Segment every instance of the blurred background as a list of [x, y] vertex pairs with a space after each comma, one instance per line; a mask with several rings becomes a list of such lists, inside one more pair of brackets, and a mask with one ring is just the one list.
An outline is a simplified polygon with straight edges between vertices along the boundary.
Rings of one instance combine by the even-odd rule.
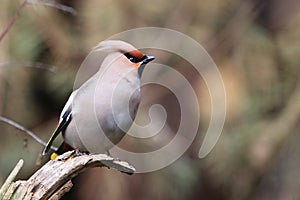
[[[210, 119], [210, 99], [201, 76], [193, 76], [189, 67], [184, 67], [184, 62], [177, 63], [175, 58], [171, 58], [166, 61], [185, 75], [197, 93], [201, 112], [201, 119], [197, 136], [191, 147], [175, 162], [166, 168], [153, 172], [129, 176], [116, 171], [103, 168], [95, 168], [81, 174], [73, 180], [75, 187], [62, 199], [162, 199], [166, 200], [189, 199], [229, 200], [254, 199], [300, 199], [300, 147], [297, 143], [300, 139], [299, 129], [300, 111], [300, 2], [296, 0], [225, 0], [219, 1], [213, 0], [191, 1], [193, 0], [111, 1], [106, 0], [66, 1], [62, 0], [57, 2], [74, 8], [78, 14], [74, 15], [48, 6], [28, 3], [21, 12], [15, 23], [0, 43], [0, 115], [20, 123], [46, 141], [57, 124], [59, 114], [72, 89], [77, 70], [82, 62], [93, 46], [114, 34], [133, 28], [151, 26], [170, 28], [184, 33], [198, 41], [209, 53], [217, 65], [224, 81], [227, 95], [227, 112], [225, 125], [221, 137], [211, 153], [203, 159], [198, 159], [198, 152]], [[25, 164], [17, 179], [26, 179], [40, 167], [36, 162], [43, 147], [27, 135], [11, 126], [0, 122], [1, 139], [0, 164], [0, 185], [21, 157], [25, 160]], [[167, 120], [168, 124], [167, 137], [172, 138], [176, 132], [180, 118], [180, 112], [174, 95], [154, 86], [142, 89], [144, 108], [154, 103], [159, 103], [165, 106], [169, 114]], [[0, 15], [0, 26], [2, 31], [22, 2], [18, 0], [1, 0]], [[128, 146], [131, 140], [126, 137], [121, 146]]]

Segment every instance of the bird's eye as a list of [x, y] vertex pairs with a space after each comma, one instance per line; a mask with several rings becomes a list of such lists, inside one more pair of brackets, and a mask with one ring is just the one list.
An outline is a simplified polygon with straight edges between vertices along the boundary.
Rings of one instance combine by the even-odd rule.
[[135, 62], [135, 58], [133, 57], [129, 57], [129, 59], [131, 62]]

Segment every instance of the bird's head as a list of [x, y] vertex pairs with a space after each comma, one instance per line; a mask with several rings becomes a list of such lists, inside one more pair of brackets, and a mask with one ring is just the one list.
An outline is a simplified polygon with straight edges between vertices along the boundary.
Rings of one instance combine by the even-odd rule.
[[122, 61], [126, 62], [128, 66], [134, 67], [134, 68], [138, 70], [138, 74], [140, 78], [141, 76], [146, 64], [151, 61], [155, 59], [155, 57], [146, 55], [140, 51], [130, 44], [126, 42], [119, 40], [107, 40], [102, 42], [101, 42], [93, 49], [96, 51], [104, 51], [108, 52], [116, 58], [116, 57], [120, 56]]

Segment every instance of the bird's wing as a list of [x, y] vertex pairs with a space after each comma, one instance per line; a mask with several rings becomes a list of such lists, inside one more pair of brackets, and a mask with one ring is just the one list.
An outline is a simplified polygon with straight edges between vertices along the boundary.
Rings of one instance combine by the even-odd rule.
[[72, 118], [72, 105], [74, 97], [77, 91], [74, 91], [71, 95], [69, 99], [64, 107], [62, 111], [58, 125], [52, 134], [43, 152], [43, 156], [44, 155], [49, 151], [52, 144], [55, 139], [59, 134], [60, 133], [66, 129]]
[[55, 139], [59, 134], [60, 133], [65, 130], [68, 125], [70, 122], [72, 118], [72, 114], [71, 110], [67, 110], [61, 118], [60, 122], [52, 134], [43, 152], [43, 156], [44, 155], [49, 151], [52, 144]]

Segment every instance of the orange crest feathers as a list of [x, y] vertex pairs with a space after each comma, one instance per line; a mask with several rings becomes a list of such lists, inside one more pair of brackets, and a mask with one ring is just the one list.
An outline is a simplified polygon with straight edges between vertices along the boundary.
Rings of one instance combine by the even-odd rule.
[[127, 52], [132, 56], [136, 58], [141, 59], [144, 57], [144, 54], [138, 50], [134, 50]]

